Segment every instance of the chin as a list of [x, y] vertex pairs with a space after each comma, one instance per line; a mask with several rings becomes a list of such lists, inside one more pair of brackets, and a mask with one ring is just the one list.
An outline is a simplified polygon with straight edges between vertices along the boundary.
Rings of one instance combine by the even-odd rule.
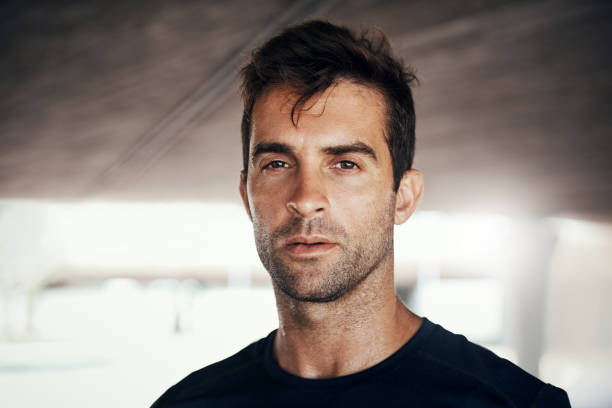
[[289, 297], [300, 302], [323, 303], [331, 302], [337, 300], [342, 297], [345, 293], [344, 291], [340, 291], [330, 292], [322, 290], [302, 290], [294, 288], [288, 288], [278, 285], [281, 290]]
[[296, 274], [277, 276], [271, 276], [275, 283], [284, 294], [293, 299], [298, 301], [320, 303], [331, 302], [339, 299], [359, 284], [361, 280], [342, 280], [332, 273], [331, 275], [325, 274], [319, 270], [311, 271], [301, 271]]

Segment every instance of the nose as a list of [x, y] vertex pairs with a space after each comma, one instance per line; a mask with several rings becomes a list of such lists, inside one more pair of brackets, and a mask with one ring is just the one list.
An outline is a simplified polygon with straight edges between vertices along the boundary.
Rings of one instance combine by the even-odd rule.
[[296, 175], [294, 188], [291, 196], [286, 205], [289, 211], [296, 216], [303, 218], [311, 218], [327, 210], [329, 206], [324, 177], [316, 170], [312, 170], [300, 169]]

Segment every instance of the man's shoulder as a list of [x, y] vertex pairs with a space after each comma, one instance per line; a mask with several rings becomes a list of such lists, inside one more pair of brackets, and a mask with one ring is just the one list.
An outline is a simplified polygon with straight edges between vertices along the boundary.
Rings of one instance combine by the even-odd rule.
[[229, 384], [236, 385], [240, 382], [240, 377], [247, 377], [250, 375], [257, 375], [259, 365], [263, 363], [266, 347], [272, 334], [253, 343], [231, 356], [193, 372], [171, 387], [153, 404], [151, 408], [159, 408], [169, 406], [168, 404], [174, 403], [180, 401], [193, 399], [211, 392], [218, 393], [223, 391]]
[[569, 401], [565, 392], [561, 389], [545, 383], [510, 361], [499, 356], [490, 350], [468, 340], [465, 336], [453, 333], [436, 324], [426, 344], [419, 351], [420, 357], [427, 361], [428, 365], [435, 371], [435, 367], [442, 368], [452, 377], [470, 379], [482, 388], [518, 406], [569, 406]]

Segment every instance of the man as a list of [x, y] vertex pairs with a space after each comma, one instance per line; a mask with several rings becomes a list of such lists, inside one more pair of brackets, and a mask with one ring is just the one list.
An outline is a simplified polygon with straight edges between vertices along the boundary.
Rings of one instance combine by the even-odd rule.
[[288, 29], [255, 51], [241, 73], [244, 108], [242, 131], [244, 169], [241, 174], [239, 191], [253, 226], [258, 254], [272, 279], [279, 317], [279, 328], [233, 356], [191, 374], [160, 397], [153, 407], [233, 407], [372, 406], [377, 403], [395, 407], [554, 407], [570, 406], [565, 392], [535, 378], [513, 364], [409, 311], [394, 294], [393, 237], [394, 224], [403, 224], [413, 213], [424, 189], [421, 174], [412, 167], [415, 119], [410, 84], [416, 79], [391, 53], [387, 39], [380, 33], [357, 35], [344, 28], [320, 21], [313, 21]]

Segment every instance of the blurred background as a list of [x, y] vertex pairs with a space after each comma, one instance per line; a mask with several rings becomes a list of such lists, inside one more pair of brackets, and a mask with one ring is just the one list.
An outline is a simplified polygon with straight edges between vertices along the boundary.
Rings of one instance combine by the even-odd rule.
[[237, 189], [241, 160], [239, 132], [241, 109], [235, 77], [248, 52], [284, 27], [315, 16], [354, 26], [373, 24], [383, 29], [406, 62], [416, 68], [421, 84], [414, 89], [417, 114], [416, 166], [425, 174], [426, 192], [420, 209], [410, 221], [396, 229], [396, 291], [413, 310], [488, 347], [546, 381], [567, 389], [573, 407], [612, 407], [612, 133], [612, 3], [605, 1], [286, 1], [79, 1], [4, 1], [0, 10], [0, 406], [13, 408], [38, 406], [87, 407], [145, 407], [189, 372], [231, 354], [277, 327], [271, 284], [256, 255], [249, 219], [241, 208]]

